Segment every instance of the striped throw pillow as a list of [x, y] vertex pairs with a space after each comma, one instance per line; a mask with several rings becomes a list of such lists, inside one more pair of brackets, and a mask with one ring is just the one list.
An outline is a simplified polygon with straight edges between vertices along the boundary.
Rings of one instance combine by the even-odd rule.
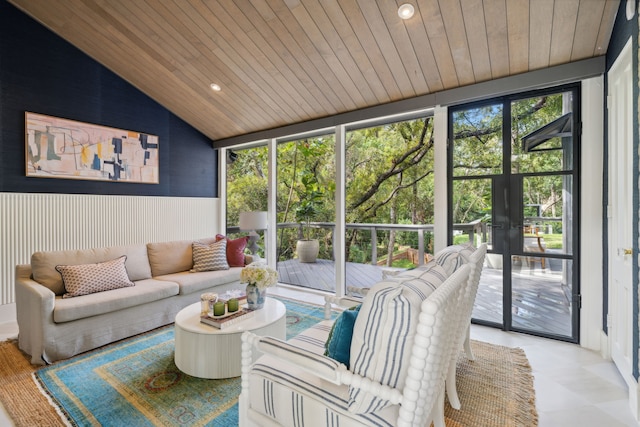
[[[405, 281], [398, 283], [397, 279], [379, 282], [370, 290], [363, 302], [355, 323], [350, 352], [350, 371], [392, 387], [401, 389], [404, 387], [422, 302], [449, 276], [441, 265], [435, 265], [419, 276], [407, 277]], [[389, 402], [356, 388], [350, 387], [349, 396], [349, 412], [359, 414], [376, 412], [388, 406]]]
[[193, 272], [197, 272], [221, 270], [227, 270], [230, 268], [227, 260], [226, 250], [227, 242], [226, 238], [209, 244], [197, 241], [192, 243], [193, 259], [193, 268], [189, 271]]

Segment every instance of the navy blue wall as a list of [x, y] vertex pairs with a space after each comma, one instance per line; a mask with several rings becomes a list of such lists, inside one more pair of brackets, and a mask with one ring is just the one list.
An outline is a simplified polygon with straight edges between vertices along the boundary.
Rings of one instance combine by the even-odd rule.
[[[0, 192], [76, 193], [83, 194], [166, 196], [179, 197], [217, 197], [217, 151], [212, 148], [212, 141], [153, 100], [4, 0], [0, 1]], [[25, 177], [25, 111], [151, 134], [159, 136], [160, 184], [143, 184]]]

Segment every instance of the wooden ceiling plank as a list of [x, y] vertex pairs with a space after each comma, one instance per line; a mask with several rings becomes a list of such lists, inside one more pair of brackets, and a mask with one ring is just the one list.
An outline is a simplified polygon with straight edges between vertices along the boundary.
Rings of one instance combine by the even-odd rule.
[[439, 0], [441, 13], [448, 39], [458, 79], [460, 85], [466, 85], [474, 83], [475, 81], [471, 64], [471, 58], [465, 29], [460, 0]]
[[[280, 52], [285, 52], [286, 48], [279, 42], [274, 46], [269, 44], [260, 31], [248, 17], [229, 0], [223, 0], [227, 2], [221, 5], [219, 1], [209, 3], [210, 8], [215, 7], [214, 13], [219, 16], [224, 17], [223, 22], [232, 22], [236, 32], [245, 34], [256, 47], [260, 51], [271, 61], [277, 65], [279, 70], [288, 69], [294, 72], [301, 81], [305, 83], [321, 105], [325, 105], [327, 115], [332, 111], [336, 112], [346, 107], [343, 102], [344, 92], [338, 90], [330, 85], [320, 70], [307, 58], [286, 53], [281, 55]], [[265, 22], [261, 23], [265, 28], [264, 32], [270, 32]], [[277, 40], [274, 34], [270, 40]], [[230, 25], [229, 30], [235, 31]]]
[[620, 0], [607, 0], [605, 6], [599, 30], [593, 55], [596, 56], [604, 55], [606, 53], [609, 41], [610, 41]]
[[576, 25], [580, 0], [564, 0], [562, 1], [556, 1], [554, 7], [550, 55], [550, 65], [557, 65], [571, 61], [571, 55], [576, 33]]
[[[210, 49], [201, 41], [197, 43], [191, 43], [188, 39], [194, 39], [193, 30], [198, 27], [182, 12], [181, 7], [187, 7], [188, 3], [181, 3], [178, 8], [174, 3], [165, 1], [162, 6], [156, 6], [148, 12], [156, 18], [156, 28], [163, 25], [163, 20], [168, 22], [163, 26], [172, 26], [174, 30], [169, 38], [177, 41], [166, 40], [158, 46], [159, 50], [164, 46], [174, 46], [174, 55], [180, 55], [180, 43], [189, 43], [195, 46], [197, 51], [197, 56], [187, 63], [182, 70], [185, 74], [193, 74], [197, 76], [194, 89], [205, 92], [210, 93], [209, 85], [214, 80], [225, 87], [215, 99], [222, 106], [234, 110], [234, 114], [246, 115], [246, 111], [253, 111], [252, 117], [247, 117], [240, 120], [250, 127], [252, 122], [259, 123], [263, 121], [270, 122], [268, 118], [271, 114], [270, 108], [257, 98], [261, 91], [247, 91], [241, 87], [222, 83], [231, 81], [231, 76], [237, 76], [227, 62], [216, 60]], [[277, 91], [272, 91], [270, 96], [277, 96]], [[264, 118], [258, 121], [259, 116]], [[297, 117], [291, 114], [291, 118]]]
[[436, 61], [429, 38], [424, 26], [419, 6], [416, 4], [416, 18], [405, 21], [405, 26], [412, 44], [416, 56], [430, 93], [440, 91], [444, 89], [443, 83], [437, 67], [435, 65]]
[[[391, 36], [393, 42], [410, 79], [416, 95], [426, 94], [431, 92], [426, 80], [424, 73], [416, 52], [416, 48], [412, 42], [407, 29], [407, 25], [416, 26], [420, 17], [419, 13], [410, 19], [411, 23], [401, 19], [398, 15], [398, 5], [394, 2], [379, 2], [379, 6], [382, 18]], [[422, 45], [417, 47], [422, 50]]]
[[576, 36], [574, 40], [571, 56], [571, 61], [592, 57], [596, 47], [596, 43], [598, 34], [592, 28], [599, 28], [604, 12], [606, 2], [602, 1], [582, 1], [579, 8], [576, 26]]
[[[311, 102], [311, 95], [290, 70], [284, 73], [269, 73], [260, 64], [253, 55], [248, 54], [236, 37], [228, 31], [217, 40], [217, 47], [210, 46], [209, 51], [214, 52], [224, 52], [224, 59], [220, 57], [220, 61], [238, 72], [239, 69], [245, 84], [252, 84], [254, 90], [269, 92], [269, 98], [276, 100], [281, 104], [280, 108], [286, 110], [288, 106], [292, 107], [289, 112], [289, 120], [307, 120], [317, 114]], [[290, 104], [292, 99], [296, 99], [295, 108]], [[209, 44], [210, 38], [204, 37], [205, 42]], [[219, 26], [219, 31], [224, 31], [224, 26]], [[194, 14], [193, 19], [197, 19], [198, 15]], [[216, 27], [210, 25], [210, 29]]]
[[[209, 94], [212, 90], [208, 87], [212, 79], [200, 71], [208, 65], [202, 52], [194, 52], [190, 60], [180, 56], [182, 51], [182, 44], [178, 42], [177, 37], [166, 36], [158, 35], [154, 29], [159, 28], [166, 30], [169, 24], [165, 22], [161, 16], [154, 13], [150, 15], [143, 9], [139, 8], [140, 3], [132, 2], [126, 2], [121, 5], [121, 13], [117, 18], [123, 22], [129, 22], [130, 31], [138, 31], [149, 39], [156, 41], [152, 49], [159, 57], [167, 55], [181, 59], [180, 67], [173, 74], [182, 76], [185, 82], [196, 92]], [[251, 124], [242, 117], [242, 109], [236, 105], [243, 103], [243, 94], [238, 92], [234, 93], [233, 88], [227, 87], [224, 92], [217, 93], [214, 102], [221, 108], [228, 110], [228, 114], [232, 120], [243, 123], [245, 127]], [[184, 28], [175, 28], [175, 31], [185, 34]], [[230, 70], [217, 73], [231, 75]], [[128, 17], [135, 17], [134, 21], [130, 21]], [[268, 122], [265, 117], [262, 122]]]
[[[492, 65], [490, 57], [488, 33], [487, 23], [485, 20], [485, 12], [482, 0], [468, 0], [462, 3], [462, 10], [465, 27], [475, 81], [479, 82], [491, 79], [492, 73]], [[507, 51], [503, 52], [507, 56]]]
[[[204, 43], [207, 47], [210, 65], [206, 66], [211, 73], [210, 79], [221, 85], [224, 91], [231, 88], [247, 101], [242, 107], [244, 114], [249, 116], [250, 120], [256, 119], [252, 110], [258, 109], [271, 121], [280, 121], [286, 118], [298, 118], [292, 111], [285, 112], [282, 107], [285, 101], [278, 93], [278, 88], [264, 81], [263, 77], [269, 76], [280, 75], [268, 61], [263, 61], [264, 56], [257, 52], [244, 51], [240, 46], [236, 47], [238, 55], [244, 59], [239, 65], [232, 59], [234, 47], [229, 46], [227, 36], [228, 31], [216, 20], [205, 14], [205, 10], [200, 10], [200, 6], [207, 10], [203, 5], [197, 4], [198, 10], [207, 23], [194, 22], [194, 25], [202, 25], [202, 30], [206, 33], [207, 39]], [[232, 79], [225, 76], [218, 77], [216, 64], [221, 61], [234, 73]], [[253, 56], [260, 66], [251, 66], [246, 62], [246, 58]], [[245, 33], [239, 32], [239, 37], [246, 37]], [[237, 78], [235, 73], [240, 70], [240, 78]], [[229, 100], [231, 105], [237, 101]], [[227, 53], [231, 52], [231, 59]]]
[[554, 0], [536, 0], [535, 5], [531, 5], [529, 10], [530, 22], [529, 29], [530, 33], [529, 38], [529, 70], [544, 68], [549, 66], [549, 59], [551, 42], [552, 20], [548, 17], [553, 17], [554, 5]]
[[[285, 61], [266, 43], [259, 44], [261, 39], [253, 26], [246, 25], [244, 29], [239, 25], [234, 16], [228, 13], [226, 9], [216, 2], [210, 2], [206, 5], [196, 2], [198, 9], [202, 12], [205, 21], [212, 24], [205, 30], [209, 33], [215, 32], [222, 33], [222, 38], [230, 40], [232, 34], [238, 41], [233, 45], [242, 48], [239, 52], [245, 59], [252, 58], [259, 63], [262, 70], [273, 76], [291, 79], [304, 87], [297, 86], [301, 92], [308, 91], [305, 95], [308, 101], [320, 106], [326, 111], [334, 111], [334, 102], [338, 99], [331, 90], [323, 90], [322, 84], [315, 81], [303, 67], [289, 67]], [[273, 106], [279, 110], [280, 107]], [[328, 84], [325, 89], [329, 89]]]
[[367, 0], [357, 0], [359, 9], [384, 57], [387, 64], [392, 71], [396, 83], [403, 93], [403, 97], [412, 97], [416, 96], [415, 89], [399, 54], [392, 38], [388, 31], [385, 31], [386, 25], [381, 15], [380, 9]]
[[[214, 133], [208, 132], [202, 121], [198, 116], [205, 106], [199, 105], [200, 95], [193, 93], [189, 87], [172, 78], [173, 73], [160, 65], [152, 58], [144, 52], [134, 49], [123, 43], [119, 43], [114, 50], [114, 43], [109, 41], [114, 37], [121, 37], [124, 42], [127, 38], [105, 23], [99, 24], [96, 20], [95, 15], [83, 13], [83, 8], [78, 5], [74, 5], [73, 9], [66, 11], [75, 15], [74, 28], [80, 34], [93, 34], [93, 37], [80, 37], [75, 45], [83, 51], [96, 52], [96, 60], [112, 70], [121, 76], [132, 76], [125, 79], [178, 116], [192, 124], [196, 128], [213, 139], [216, 134], [234, 134], [247, 131], [244, 127], [239, 126], [229, 118], [226, 111], [206, 106], [218, 119], [218, 132]], [[150, 69], [154, 70], [153, 79], [146, 78]], [[163, 86], [159, 92], [157, 80], [164, 81]], [[99, 37], [105, 32], [111, 32], [111, 37]], [[135, 61], [122, 61], [122, 58], [136, 58]]]
[[[380, 79], [386, 91], [392, 100], [402, 99], [403, 95], [402, 91], [398, 85], [392, 71], [386, 61], [379, 46], [378, 45], [373, 34], [360, 10], [356, 0], [338, 0], [340, 9], [344, 12], [345, 17], [373, 67]], [[408, 88], [407, 90], [411, 91], [410, 84], [407, 84]]]
[[[336, 58], [343, 66], [359, 90], [367, 105], [390, 101], [386, 93], [382, 91], [383, 97], [379, 97], [379, 91], [374, 90], [374, 87], [382, 87], [377, 75], [371, 66], [366, 66], [368, 59], [358, 43], [346, 46], [350, 36], [342, 37], [337, 29], [340, 24], [335, 22], [329, 17], [321, 3], [316, 0], [306, 0], [303, 5], [299, 3], [295, 8], [288, 7], [312, 40], [318, 38], [319, 44], [326, 44]], [[341, 19], [346, 22], [345, 16]], [[356, 39], [352, 35], [351, 40]], [[361, 63], [364, 59], [365, 63]]]
[[438, 0], [417, 0], [424, 26], [432, 47], [434, 56], [436, 60], [435, 64], [445, 89], [453, 88], [460, 85], [451, 51], [449, 48], [449, 43], [447, 33], [442, 17]]
[[386, 103], [392, 100], [380, 76], [368, 56], [340, 6], [336, 0], [323, 0], [321, 6], [329, 19], [338, 35], [343, 41], [370, 87], [374, 93], [378, 103]]
[[530, 35], [529, 25], [530, 21], [529, 16], [529, 0], [510, 0], [506, 2], [507, 16], [508, 52], [509, 58], [509, 70], [510, 74], [518, 74], [528, 71], [529, 67], [529, 33]]
[[323, 33], [315, 20], [321, 20], [324, 13], [321, 7], [314, 11], [321, 15], [312, 17], [307, 8], [313, 5], [313, 1], [309, 1], [303, 6], [299, 4], [291, 10], [282, 0], [271, 0], [269, 2], [284, 25], [286, 21], [286, 27], [296, 39], [302, 32], [315, 47], [318, 54], [323, 58], [339, 79], [343, 81], [356, 105], [365, 105], [375, 99], [374, 95], [352, 57], [341, 42], [336, 45], [331, 45], [332, 39], [326, 36], [331, 32], [335, 35], [332, 25], [325, 17], [323, 24], [332, 28], [325, 28]]
[[507, 18], [506, 2], [503, 0], [486, 0], [484, 3], [484, 14], [486, 23], [490, 57], [492, 78], [494, 79], [508, 76], [510, 71], [509, 58], [509, 48]]
[[[356, 66], [352, 71], [357, 75], [352, 76], [328, 44], [311, 18], [304, 12], [304, 8], [299, 7], [295, 9], [302, 12], [295, 16], [282, 0], [252, 0], [252, 2], [259, 2], [264, 1], [272, 7], [279, 19], [268, 22], [277, 33], [297, 41], [302, 46], [305, 53], [311, 57], [316, 57], [324, 61], [331, 70], [336, 79], [340, 82], [355, 105], [359, 108], [366, 104], [365, 98], [361, 92], [356, 80], [361, 80], [360, 73]], [[367, 87], [368, 92], [372, 94]]]
[[[252, 111], [259, 114], [269, 122], [287, 117], [292, 120], [300, 117], [292, 111], [285, 113], [281, 106], [286, 101], [279, 96], [279, 91], [283, 92], [280, 86], [269, 83], [262, 78], [275, 74], [281, 84], [284, 79], [279, 73], [268, 73], [259, 63], [255, 62], [255, 58], [235, 41], [235, 47], [230, 46], [229, 42], [234, 42], [232, 33], [225, 30], [212, 14], [204, 15], [209, 10], [200, 3], [193, 3], [197, 8], [192, 8], [190, 4], [179, 2], [180, 7], [189, 18], [188, 26], [198, 33], [203, 49], [202, 59], [208, 58], [203, 68], [210, 70], [210, 75], [206, 77], [209, 81], [215, 80], [224, 88], [222, 92], [232, 89], [241, 95], [227, 101], [228, 104], [242, 103], [237, 107], [245, 112]], [[217, 77], [217, 64], [223, 64], [234, 77], [240, 76], [236, 73], [239, 66], [242, 71], [241, 80], [229, 79], [225, 76]], [[231, 60], [218, 58], [211, 53], [225, 51], [225, 58], [231, 56]], [[259, 119], [253, 115], [249, 118], [252, 122]], [[249, 86], [254, 90], [246, 90]], [[206, 21], [203, 16], [207, 17]]]
[[[314, 83], [323, 85], [336, 95], [337, 103], [333, 103], [334, 107], [339, 104], [346, 109], [354, 108], [355, 104], [346, 88], [321, 56], [313, 53], [317, 51], [305, 35], [301, 40], [297, 40], [280, 20], [274, 19], [255, 24], [255, 12], [243, 10], [248, 27], [263, 39], [287, 64], [292, 70], [300, 69], [309, 73]], [[249, 0], [253, 3], [269, 6], [265, 0]], [[233, 0], [221, 0], [229, 3]]]
[[[347, 90], [336, 77], [332, 70], [318, 54], [309, 54], [316, 50], [306, 37], [297, 41], [279, 20], [270, 20], [278, 22], [267, 22], [260, 19], [260, 15], [252, 8], [243, 8], [242, 14], [260, 36], [260, 40], [271, 46], [279, 57], [283, 59], [292, 69], [296, 67], [312, 71], [314, 81], [324, 81], [334, 92], [339, 99], [341, 104], [340, 110], [347, 110], [354, 109], [356, 104], [349, 95]], [[231, 0], [220, 0], [224, 7], [236, 7]], [[232, 14], [236, 16], [237, 12]]]

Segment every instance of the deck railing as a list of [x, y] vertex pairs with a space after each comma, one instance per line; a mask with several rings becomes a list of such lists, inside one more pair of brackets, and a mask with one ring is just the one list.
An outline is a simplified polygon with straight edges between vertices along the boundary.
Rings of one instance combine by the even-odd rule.
[[[418, 259], [419, 265], [423, 263], [425, 252], [425, 232], [434, 232], [434, 224], [385, 224], [363, 223], [349, 223], [345, 226], [347, 230], [369, 230], [371, 237], [371, 242], [377, 242], [377, 232], [382, 231], [416, 232], [418, 235]], [[476, 243], [475, 239], [477, 234], [482, 236], [482, 241], [486, 241], [487, 228], [485, 223], [479, 219], [469, 223], [459, 224], [454, 224], [453, 229], [469, 236], [469, 241]], [[303, 239], [303, 228], [306, 224], [295, 222], [277, 223], [277, 229], [297, 228], [298, 232], [298, 238]], [[331, 230], [333, 239], [335, 239], [335, 223], [331, 222], [311, 222], [308, 227], [318, 229], [327, 229]], [[371, 264], [377, 265], [377, 244], [371, 244]], [[235, 226], [231, 226], [226, 228], [228, 233], [235, 233], [240, 232], [239, 227]], [[332, 253], [332, 260], [335, 260], [335, 253]], [[332, 244], [332, 248], [336, 246]]]

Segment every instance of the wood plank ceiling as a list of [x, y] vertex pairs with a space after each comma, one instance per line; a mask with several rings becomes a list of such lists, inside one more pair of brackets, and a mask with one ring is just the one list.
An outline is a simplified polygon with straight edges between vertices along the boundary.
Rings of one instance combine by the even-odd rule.
[[[605, 54], [620, 0], [407, 0], [415, 6], [415, 15], [409, 20], [400, 20], [396, 9], [405, 1], [387, 0], [69, 0], [60, 1], [8, 0], [13, 4], [138, 88], [213, 140], [249, 133], [400, 100]], [[222, 90], [216, 93], [210, 87], [211, 82], [220, 85]]]

